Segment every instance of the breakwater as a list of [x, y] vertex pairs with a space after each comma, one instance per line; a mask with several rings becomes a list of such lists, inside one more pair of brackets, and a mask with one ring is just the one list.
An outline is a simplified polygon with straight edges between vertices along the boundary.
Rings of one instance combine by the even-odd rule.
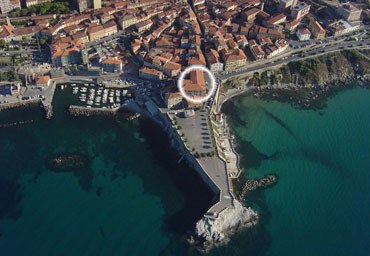
[[112, 109], [94, 108], [90, 108], [72, 105], [68, 107], [68, 113], [74, 116], [111, 116], [115, 115], [118, 109], [119, 108]]
[[0, 128], [5, 128], [14, 126], [18, 125], [27, 124], [33, 123], [34, 120], [28, 120], [24, 121], [20, 121], [9, 123], [4, 124], [0, 124]]
[[236, 232], [242, 227], [250, 227], [254, 225], [258, 222], [258, 214], [249, 207], [245, 207], [238, 201], [234, 197], [230, 183], [228, 168], [227, 164], [217, 156], [197, 159], [187, 147], [168, 113], [164, 112], [162, 113], [150, 99], [140, 99], [142, 100], [133, 101], [125, 107], [129, 109], [149, 118], [162, 127], [169, 137], [171, 145], [177, 151], [180, 156], [179, 161], [185, 160], [191, 168], [195, 170], [214, 193], [217, 200], [215, 203], [196, 224], [194, 231], [191, 233], [189, 241], [201, 251], [206, 251], [216, 245], [226, 243], [230, 235]]
[[263, 177], [258, 179], [247, 180], [242, 187], [241, 190], [240, 195], [239, 193], [238, 197], [241, 201], [246, 195], [248, 193], [252, 191], [254, 191], [258, 189], [265, 189], [274, 185], [277, 183], [278, 178], [276, 174], [268, 174]]
[[34, 99], [32, 100], [22, 101], [11, 103], [5, 103], [0, 105], [0, 111], [13, 108], [29, 106], [30, 105], [36, 105], [41, 101], [38, 99]]

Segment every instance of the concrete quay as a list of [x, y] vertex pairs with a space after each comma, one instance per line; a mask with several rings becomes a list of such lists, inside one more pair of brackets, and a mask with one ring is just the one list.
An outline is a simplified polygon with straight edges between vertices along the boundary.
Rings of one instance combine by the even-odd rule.
[[171, 142], [171, 146], [177, 150], [180, 155], [180, 160], [185, 159], [190, 166], [197, 172], [214, 193], [216, 195], [217, 199], [216, 203], [206, 212], [204, 216], [211, 219], [216, 219], [219, 215], [219, 214], [227, 209], [234, 209], [234, 197], [228, 169], [228, 164], [217, 155], [197, 158], [194, 156], [190, 147], [187, 142], [185, 142], [181, 133], [187, 129], [179, 130], [176, 125], [172, 114], [167, 111], [160, 110], [150, 99], [146, 99], [141, 101], [142, 100], [133, 101], [125, 107], [128, 110], [137, 112], [142, 115], [148, 117], [160, 125], [168, 135]]

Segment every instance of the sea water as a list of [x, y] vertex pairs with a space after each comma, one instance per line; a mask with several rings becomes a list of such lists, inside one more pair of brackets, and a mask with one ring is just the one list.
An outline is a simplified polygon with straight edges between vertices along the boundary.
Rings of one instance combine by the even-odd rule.
[[[186, 245], [184, 234], [194, 227], [195, 223], [212, 203], [213, 196], [193, 170], [178, 162], [180, 158], [169, 146], [169, 141], [160, 128], [147, 120], [128, 122], [118, 118], [96, 117], [72, 117], [65, 113], [67, 102], [58, 92], [54, 104], [54, 116], [52, 120], [44, 120], [38, 107], [14, 110], [1, 113], [0, 123], [33, 120], [32, 123], [0, 129], [0, 255], [198, 255], [197, 251]], [[244, 202], [260, 212], [260, 223], [252, 229], [243, 230], [233, 237], [228, 244], [211, 250], [209, 255], [370, 255], [370, 206], [369, 202], [370, 188], [370, 91], [357, 88], [344, 91], [329, 99], [326, 107], [320, 111], [300, 110], [287, 103], [260, 100], [249, 96], [240, 96], [227, 103], [225, 109], [238, 144], [238, 150], [242, 156], [241, 166], [247, 178], [256, 178], [268, 173], [276, 173], [280, 179], [274, 187], [248, 195]], [[92, 165], [82, 170], [66, 170], [62, 172], [48, 169], [46, 161], [52, 154], [79, 153], [89, 156]]]
[[[370, 139], [370, 90], [358, 88], [343, 91], [328, 100], [326, 107], [320, 111], [300, 110], [287, 103], [260, 100], [250, 96], [241, 96], [233, 100], [225, 106], [225, 111], [230, 114], [230, 123], [239, 143], [238, 150], [242, 156], [241, 164], [246, 171], [242, 174], [249, 178], [257, 178], [269, 173], [276, 173], [279, 178], [275, 186], [262, 192], [253, 193], [246, 201], [260, 211], [262, 226], [255, 237], [253, 250], [244, 250], [250, 255], [370, 255]], [[243, 247], [239, 242], [247, 235], [240, 234], [237, 246]]]

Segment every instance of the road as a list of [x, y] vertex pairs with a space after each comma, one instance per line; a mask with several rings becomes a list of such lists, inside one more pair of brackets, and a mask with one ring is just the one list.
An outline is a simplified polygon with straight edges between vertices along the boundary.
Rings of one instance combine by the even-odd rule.
[[94, 42], [89, 42], [85, 44], [85, 48], [88, 48], [86, 49], [93, 47], [117, 40], [119, 40], [121, 36], [123, 36], [127, 35], [127, 31], [126, 31], [121, 30], [116, 33], [112, 35], [108, 36], [98, 40], [92, 41]]
[[281, 55], [274, 58], [257, 61], [252, 65], [254, 66], [249, 65], [246, 69], [234, 72], [227, 74], [216, 74], [216, 77], [221, 80], [224, 80], [253, 72], [262, 71], [283, 65], [288, 63], [292, 61], [296, 61], [314, 57], [346, 49], [370, 49], [370, 39], [366, 38], [358, 41], [345, 41], [337, 42], [333, 41], [328, 43], [325, 43], [298, 49]]

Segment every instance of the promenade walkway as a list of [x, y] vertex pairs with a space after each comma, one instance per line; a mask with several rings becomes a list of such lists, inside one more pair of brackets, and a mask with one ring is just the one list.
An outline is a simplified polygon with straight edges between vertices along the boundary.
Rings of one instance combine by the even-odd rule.
[[207, 157], [203, 158], [197, 159], [198, 162], [206, 174], [207, 174], [220, 190], [219, 201], [208, 210], [207, 213], [208, 214], [216, 216], [223, 210], [226, 208], [233, 208], [233, 197], [230, 186], [228, 174], [225, 162], [218, 157]]

